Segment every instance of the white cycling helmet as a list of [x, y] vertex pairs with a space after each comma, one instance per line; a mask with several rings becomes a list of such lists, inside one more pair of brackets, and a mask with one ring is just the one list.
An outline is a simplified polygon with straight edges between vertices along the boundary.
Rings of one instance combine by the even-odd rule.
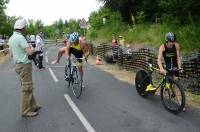
[[14, 27], [14, 29], [23, 29], [26, 25], [27, 24], [25, 19], [19, 19], [15, 22]]

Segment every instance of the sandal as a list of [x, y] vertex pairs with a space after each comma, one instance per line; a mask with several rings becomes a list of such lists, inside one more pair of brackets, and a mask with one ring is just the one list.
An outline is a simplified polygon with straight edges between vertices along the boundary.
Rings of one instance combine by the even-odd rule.
[[24, 117], [33, 117], [38, 115], [38, 113], [36, 112], [28, 112], [28, 113], [21, 115]]

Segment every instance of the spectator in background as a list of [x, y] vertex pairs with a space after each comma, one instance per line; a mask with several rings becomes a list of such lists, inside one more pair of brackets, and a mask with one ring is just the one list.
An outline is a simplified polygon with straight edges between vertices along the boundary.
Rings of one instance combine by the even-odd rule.
[[69, 38], [70, 34], [66, 34], [68, 35], [65, 35], [65, 37], [63, 41], [65, 47], [66, 45], [67, 47], [67, 42]]
[[112, 48], [116, 47], [118, 44], [118, 42], [115, 36], [113, 34], [112, 39]]
[[4, 40], [6, 40], [6, 35], [4, 34], [2, 38]]
[[125, 47], [125, 40], [123, 36], [119, 36], [119, 44], [122, 49]]
[[43, 38], [44, 38], [43, 32], [41, 31], [37, 34], [36, 39], [36, 45], [35, 49], [37, 53], [38, 59], [38, 68], [40, 69], [44, 69], [45, 67], [43, 65], [43, 54], [45, 47]]
[[28, 34], [27, 33], [26, 38], [27, 42], [30, 43], [30, 35]]
[[[35, 35], [30, 35], [30, 42], [34, 49], [36, 47], [35, 40]], [[34, 52], [32, 56], [32, 59], [35, 65], [37, 66], [38, 64], [38, 59], [36, 58], [37, 52]]]
[[4, 35], [0, 35], [0, 50], [4, 50], [3, 53], [5, 56], [8, 52], [8, 50], [5, 50], [9, 48], [7, 44], [7, 40], [8, 42], [7, 37], [4, 33]]
[[21, 104], [20, 102], [21, 107], [20, 109], [22, 116], [31, 117], [38, 115], [38, 111], [40, 108], [37, 104], [35, 98], [33, 94], [33, 90], [32, 73], [32, 67], [31, 60], [28, 59], [28, 56], [33, 54], [34, 52], [34, 48], [30, 45], [28, 44], [26, 38], [21, 34], [26, 31], [26, 21], [23, 19], [19, 19], [15, 22], [14, 27], [15, 31], [14, 31], [12, 36], [10, 38], [8, 43], [11, 50], [12, 56], [15, 63], [15, 69], [18, 74], [19, 74], [21, 83]]
[[31, 45], [35, 48], [35, 35], [30, 35], [30, 41]]
[[4, 36], [0, 35], [0, 50], [1, 50], [5, 49], [3, 47], [4, 42], [3, 37]]
[[112, 39], [112, 49], [113, 59], [116, 59], [118, 55], [118, 40], [117, 39], [113, 34]]

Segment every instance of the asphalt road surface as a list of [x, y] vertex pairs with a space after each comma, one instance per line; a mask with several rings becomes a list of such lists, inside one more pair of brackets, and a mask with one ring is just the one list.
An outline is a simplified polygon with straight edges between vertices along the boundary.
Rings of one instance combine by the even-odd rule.
[[186, 112], [178, 115], [174, 115], [166, 111], [162, 105], [159, 96], [154, 96], [147, 99], [140, 98], [136, 91], [134, 85], [119, 81], [112, 75], [101, 70], [96, 66], [88, 64], [85, 64], [84, 88], [82, 96], [78, 99], [75, 98], [64, 80], [64, 67], [66, 63], [64, 57], [58, 65], [51, 65], [50, 63], [55, 57], [59, 47], [55, 46], [50, 46], [46, 52], [44, 59], [44, 65], [46, 66], [46, 70], [38, 70], [33, 64], [33, 70], [34, 92], [37, 101], [42, 107], [38, 116], [31, 118], [27, 118], [21, 117], [19, 110], [20, 94], [20, 84], [18, 76], [15, 72], [12, 59], [9, 59], [4, 63], [0, 65], [0, 132], [88, 132], [86, 131], [93, 132], [200, 132], [200, 112], [193, 108], [188, 108]]

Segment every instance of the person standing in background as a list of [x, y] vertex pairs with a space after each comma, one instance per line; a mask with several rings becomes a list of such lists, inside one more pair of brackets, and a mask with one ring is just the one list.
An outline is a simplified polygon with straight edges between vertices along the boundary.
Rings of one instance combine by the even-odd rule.
[[37, 34], [36, 39], [36, 45], [35, 49], [37, 53], [38, 57], [38, 62], [39, 60], [38, 64], [38, 68], [40, 69], [44, 69], [45, 67], [43, 65], [43, 55], [44, 49], [45, 47], [43, 37], [44, 39], [43, 32], [41, 31]]
[[14, 60], [16, 73], [18, 73], [20, 77], [21, 85], [21, 94], [20, 111], [22, 116], [28, 117], [32, 117], [38, 115], [38, 111], [40, 108], [37, 104], [35, 98], [33, 94], [33, 90], [32, 73], [32, 67], [31, 60], [28, 59], [28, 56], [33, 54], [34, 52], [34, 48], [30, 45], [28, 44], [26, 38], [21, 34], [26, 31], [26, 21], [23, 19], [19, 19], [15, 22], [14, 27], [15, 31], [13, 33], [8, 42], [9, 47], [10, 47], [13, 59]]
[[35, 48], [35, 35], [30, 35], [30, 41], [31, 45]]
[[125, 40], [123, 36], [119, 36], [119, 44], [122, 49], [125, 47]]
[[112, 39], [112, 48], [115, 48], [118, 44], [118, 42], [115, 36], [113, 34]]
[[[33, 35], [30, 35], [30, 42], [34, 49], [36, 47], [35, 42], [35, 35], [31, 34]], [[36, 54], [38, 53], [34, 52], [33, 56], [32, 54], [32, 59], [35, 65], [37, 66], [38, 64], [38, 59], [36, 58]]]
[[114, 34], [112, 37], [112, 51], [113, 57], [115, 60], [118, 56], [118, 41], [116, 37], [115, 36]]

